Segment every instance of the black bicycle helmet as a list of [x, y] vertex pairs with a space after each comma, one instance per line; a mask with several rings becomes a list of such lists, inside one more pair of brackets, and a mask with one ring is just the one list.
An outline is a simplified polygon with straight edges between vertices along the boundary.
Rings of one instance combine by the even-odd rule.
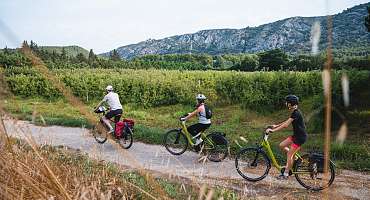
[[288, 103], [289, 103], [293, 106], [294, 105], [298, 105], [299, 101], [299, 98], [295, 95], [289, 95], [285, 97], [285, 101]]

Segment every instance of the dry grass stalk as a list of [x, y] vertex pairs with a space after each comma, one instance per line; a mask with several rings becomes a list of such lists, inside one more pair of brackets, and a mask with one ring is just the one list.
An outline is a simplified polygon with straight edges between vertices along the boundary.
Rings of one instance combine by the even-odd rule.
[[[89, 123], [93, 124], [97, 124], [98, 131], [102, 132], [105, 131], [104, 127], [100, 124], [95, 116], [90, 112], [82, 101], [73, 95], [72, 91], [51, 72], [49, 70], [42, 61], [41, 59], [35, 56], [30, 48], [26, 47], [22, 47], [21, 51], [23, 52], [25, 56], [31, 60], [32, 64], [43, 76], [45, 78], [52, 83], [55, 88], [59, 90], [70, 104], [76, 107], [83, 116], [85, 116]], [[153, 188], [160, 197], [165, 199], [169, 199], [169, 198], [162, 188], [147, 171], [145, 171], [142, 167], [131, 155], [127, 153], [117, 144], [113, 142], [115, 148], [121, 153], [128, 159], [134, 163], [135, 167], [139, 169], [139, 173], [146, 178], [146, 180]], [[110, 135], [108, 139], [112, 139]]]

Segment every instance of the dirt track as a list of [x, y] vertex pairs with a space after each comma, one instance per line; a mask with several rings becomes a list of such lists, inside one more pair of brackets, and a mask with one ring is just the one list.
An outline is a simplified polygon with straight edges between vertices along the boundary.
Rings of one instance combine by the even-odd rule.
[[[200, 156], [194, 152], [188, 151], [179, 156], [174, 156], [168, 153], [163, 146], [146, 144], [135, 141], [131, 148], [123, 153], [119, 153], [114, 142], [109, 140], [104, 144], [98, 144], [91, 135], [87, 129], [79, 128], [73, 128], [54, 126], [46, 127], [36, 126], [28, 122], [18, 121], [15, 125], [14, 121], [6, 120], [5, 123], [8, 134], [14, 137], [24, 138], [23, 132], [32, 135], [36, 142], [40, 145], [47, 144], [55, 146], [66, 146], [70, 148], [75, 149], [87, 154], [92, 158], [117, 163], [134, 169], [140, 167], [144, 168], [159, 176], [163, 176], [184, 181], [189, 181], [199, 184], [206, 183], [212, 185], [219, 185], [237, 190], [244, 194], [246, 198], [267, 199], [297, 198], [320, 199], [325, 196], [325, 192], [310, 192], [301, 187], [292, 176], [288, 181], [283, 182], [276, 179], [277, 173], [275, 169], [271, 169], [269, 176], [263, 180], [257, 183], [246, 182], [242, 179], [235, 169], [233, 160], [228, 159], [220, 163], [206, 162], [198, 162]], [[370, 175], [348, 170], [342, 170], [336, 178], [334, 183], [327, 192], [328, 199], [369, 199], [370, 195]]]

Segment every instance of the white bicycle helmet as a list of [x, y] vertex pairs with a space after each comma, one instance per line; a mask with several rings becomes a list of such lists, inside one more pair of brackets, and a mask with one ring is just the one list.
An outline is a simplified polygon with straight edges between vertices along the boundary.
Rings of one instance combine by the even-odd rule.
[[113, 86], [109, 85], [106, 87], [107, 92], [108, 91], [113, 91]]
[[206, 96], [202, 94], [198, 94], [196, 97], [197, 100], [206, 100]]

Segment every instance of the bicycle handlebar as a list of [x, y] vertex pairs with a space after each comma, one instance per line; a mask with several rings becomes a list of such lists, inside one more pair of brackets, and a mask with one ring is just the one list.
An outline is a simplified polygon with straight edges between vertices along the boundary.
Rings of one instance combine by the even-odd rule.
[[268, 138], [269, 133], [266, 132], [267, 129], [271, 129], [274, 127], [271, 125], [269, 125], [265, 127], [262, 133], [262, 136], [264, 140], [267, 140]]
[[179, 119], [182, 123], [183, 122], [185, 121], [181, 119], [184, 118], [188, 116], [188, 114], [184, 114], [186, 115], [182, 115]]

